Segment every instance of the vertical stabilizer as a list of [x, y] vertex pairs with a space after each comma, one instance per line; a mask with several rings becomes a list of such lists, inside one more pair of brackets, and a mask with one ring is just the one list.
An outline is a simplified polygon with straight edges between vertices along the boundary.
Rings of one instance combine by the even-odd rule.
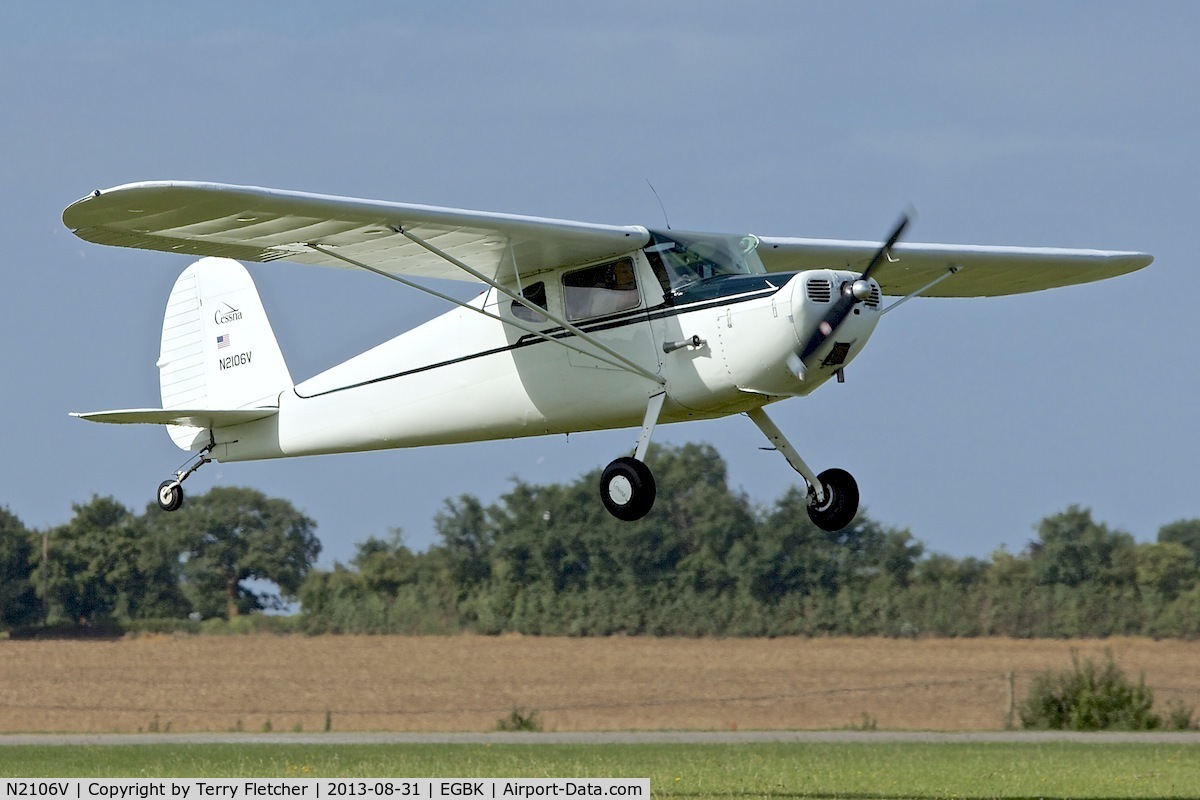
[[[191, 264], [178, 278], [167, 303], [158, 362], [163, 409], [233, 410], [277, 406], [279, 393], [294, 386], [251, 276], [239, 262], [229, 259], [208, 257]], [[171, 438], [183, 449], [198, 449], [209, 442], [204, 428], [170, 426]]]

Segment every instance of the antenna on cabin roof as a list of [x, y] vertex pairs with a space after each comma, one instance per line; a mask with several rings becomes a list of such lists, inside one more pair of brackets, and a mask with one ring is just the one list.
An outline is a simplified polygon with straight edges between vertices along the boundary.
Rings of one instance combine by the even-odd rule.
[[659, 204], [663, 214], [667, 229], [670, 230], [671, 228], [665, 207], [660, 197], [655, 188], [647, 177], [646, 181]]

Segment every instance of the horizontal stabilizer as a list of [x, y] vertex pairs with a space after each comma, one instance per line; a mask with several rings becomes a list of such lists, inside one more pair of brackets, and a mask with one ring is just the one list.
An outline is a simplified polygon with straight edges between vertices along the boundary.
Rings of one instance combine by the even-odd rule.
[[148, 424], [175, 425], [206, 429], [228, 427], [253, 421], [276, 415], [279, 410], [277, 406], [239, 409], [132, 409], [91, 412], [72, 412], [71, 415], [88, 421], [119, 424]]

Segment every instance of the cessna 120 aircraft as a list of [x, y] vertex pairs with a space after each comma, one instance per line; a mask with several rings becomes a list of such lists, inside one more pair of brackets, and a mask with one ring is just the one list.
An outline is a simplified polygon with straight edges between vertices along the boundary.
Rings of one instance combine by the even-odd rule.
[[[181, 507], [184, 480], [211, 459], [223, 462], [452, 443], [641, 426], [633, 452], [611, 462], [601, 474], [600, 497], [607, 510], [622, 520], [640, 519], [655, 503], [655, 481], [643, 460], [656, 424], [746, 414], [808, 484], [809, 514], [817, 526], [834, 532], [851, 523], [860, 497], [854, 477], [840, 468], [814, 473], [767, 415], [765, 406], [785, 398], [807, 395], [842, 371], [864, 347], [882, 315], [915, 295], [955, 297], [1008, 295], [1094, 281], [1135, 271], [1152, 263], [1148, 254], [1089, 250], [898, 243], [907, 219], [882, 243], [656, 230], [196, 182], [142, 182], [96, 191], [66, 208], [62, 220], [77, 236], [89, 242], [203, 256], [180, 274], [167, 303], [158, 362], [162, 407], [74, 414], [97, 422], [165, 424], [176, 445], [196, 455], [158, 489], [158, 502], [165, 511]], [[293, 382], [252, 280], [240, 262], [280, 261], [365, 270], [451, 302], [456, 308], [307, 380]], [[483, 293], [464, 303], [421, 283], [426, 277], [482, 283]], [[883, 296], [900, 298], [885, 308]]]

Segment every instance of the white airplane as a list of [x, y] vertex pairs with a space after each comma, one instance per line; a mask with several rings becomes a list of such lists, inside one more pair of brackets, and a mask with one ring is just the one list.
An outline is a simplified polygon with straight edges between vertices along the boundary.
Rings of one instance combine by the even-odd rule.
[[[621, 520], [638, 520], [653, 506], [656, 482], [643, 460], [656, 424], [746, 414], [808, 484], [809, 517], [824, 530], [839, 530], [854, 520], [860, 497], [854, 478], [841, 468], [814, 473], [767, 415], [764, 407], [780, 399], [807, 395], [842, 371], [864, 347], [882, 314], [917, 295], [952, 297], [1007, 295], [1093, 281], [1131, 272], [1151, 264], [1151, 256], [1135, 252], [898, 243], [905, 219], [885, 243], [684, 232], [559, 220], [196, 182], [142, 182], [96, 191], [66, 208], [62, 220], [77, 236], [89, 242], [203, 256], [179, 275], [166, 307], [159, 360], [162, 407], [74, 414], [92, 422], [164, 424], [177, 446], [197, 454], [158, 489], [158, 503], [167, 511], [181, 507], [184, 480], [209, 460], [225, 462], [442, 444], [641, 426], [632, 454], [615, 459], [603, 472], [599, 493], [606, 508]], [[301, 383], [293, 382], [251, 278], [239, 261], [279, 261], [365, 270], [448, 301], [458, 307]], [[426, 277], [483, 283], [483, 294], [463, 303], [417, 281]], [[885, 308], [883, 296], [900, 298]]]

